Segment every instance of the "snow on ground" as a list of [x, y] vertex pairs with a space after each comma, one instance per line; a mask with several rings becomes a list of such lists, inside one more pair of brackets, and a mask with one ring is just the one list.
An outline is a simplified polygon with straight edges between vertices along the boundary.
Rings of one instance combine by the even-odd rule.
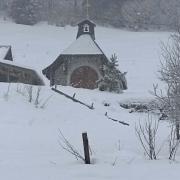
[[[103, 93], [95, 91], [85, 90], [75, 90], [74, 88], [62, 87], [57, 87], [69, 94], [76, 92], [77, 98], [88, 104], [94, 103], [95, 110], [91, 110], [64, 97], [56, 94], [46, 87], [42, 89], [41, 96], [41, 106], [47, 97], [51, 97], [46, 105], [43, 109], [35, 107], [33, 103], [28, 103], [28, 98], [16, 92], [17, 86], [12, 84], [10, 87], [9, 97], [5, 96], [8, 88], [8, 84], [1, 84], [1, 90], [0, 101], [1, 105], [0, 112], [1, 116], [0, 125], [0, 152], [1, 156], [0, 161], [0, 177], [6, 180], [13, 179], [46, 179], [67, 179], [71, 180], [88, 179], [100, 180], [109, 179], [115, 180], [120, 178], [129, 180], [134, 179], [160, 179], [169, 179], [176, 177], [176, 173], [179, 163], [174, 163], [170, 164], [167, 159], [168, 154], [167, 149], [163, 149], [157, 161], [153, 162], [149, 161], [144, 155], [143, 151], [140, 146], [134, 131], [135, 124], [147, 117], [147, 115], [137, 113], [129, 114], [127, 110], [119, 108], [119, 100], [122, 95], [113, 95], [109, 93]], [[63, 150], [58, 143], [58, 129], [60, 129], [73, 145], [82, 153], [82, 146], [81, 133], [87, 130], [91, 148], [93, 154], [92, 159], [93, 165], [85, 165]], [[169, 129], [167, 123], [163, 122], [160, 125], [160, 129], [157, 143], [160, 144], [166, 140]], [[109, 116], [129, 123], [130, 127], [108, 120], [104, 115], [106, 111]], [[103, 106], [104, 102], [107, 102], [111, 105], [108, 107]], [[37, 91], [36, 86], [33, 91]], [[168, 168], [168, 172], [163, 170]]]
[[[158, 82], [157, 73], [160, 52], [159, 45], [160, 41], [168, 39], [169, 33], [163, 32], [131, 32], [107, 28], [97, 27], [96, 34], [97, 41], [100, 46], [109, 57], [115, 51], [119, 58], [120, 69], [124, 71], [128, 71], [128, 80], [129, 90], [120, 95], [94, 90], [75, 89], [71, 87], [59, 87], [57, 88], [70, 95], [76, 94], [76, 98], [90, 105], [94, 103], [95, 110], [91, 110], [87, 108], [53, 92], [48, 86], [42, 87], [40, 95], [40, 104], [38, 108], [35, 107], [34, 102], [29, 103], [26, 91], [23, 85], [11, 84], [8, 91], [8, 84], [4, 83], [0, 83], [0, 112], [1, 116], [0, 121], [0, 178], [4, 180], [19, 180], [23, 179], [30, 180], [60, 180], [103, 180], [108, 179], [115, 180], [119, 179], [128, 180], [139, 180], [143, 179], [152, 180], [163, 180], [178, 179], [178, 175], [180, 156], [180, 152], [178, 152], [177, 162], [172, 162], [168, 161], [167, 137], [169, 130], [169, 124], [166, 122], [160, 122], [159, 134], [157, 140], [158, 145], [165, 143], [157, 161], [151, 161], [145, 156], [136, 136], [134, 128], [137, 123], [147, 118], [147, 114], [142, 114], [136, 113], [130, 114], [127, 110], [120, 108], [119, 103], [125, 101], [132, 100], [145, 100], [153, 97], [147, 92], [152, 89], [152, 84]], [[75, 39], [77, 29], [70, 27], [60, 28], [41, 24], [32, 27], [28, 26], [16, 25], [12, 23], [0, 21], [0, 44], [8, 44], [12, 45], [15, 61], [33, 67], [39, 71], [48, 65]], [[59, 137], [58, 129], [60, 129], [73, 145], [81, 152], [83, 152], [82, 146], [81, 133], [87, 130], [92, 152], [92, 165], [84, 165], [80, 160], [78, 161], [60, 147], [58, 143]], [[112, 117], [130, 124], [130, 126], [125, 126], [107, 119], [105, 115], [106, 112]], [[49, 98], [44, 108], [39, 107]], [[38, 87], [33, 87], [34, 91], [34, 99]], [[108, 107], [104, 106], [104, 103], [110, 103]], [[21, 89], [21, 93], [17, 93], [17, 89]]]

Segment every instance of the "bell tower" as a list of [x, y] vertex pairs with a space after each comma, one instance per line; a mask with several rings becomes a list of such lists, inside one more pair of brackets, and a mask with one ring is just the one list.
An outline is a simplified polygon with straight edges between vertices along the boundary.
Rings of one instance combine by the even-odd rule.
[[76, 39], [80, 37], [81, 35], [88, 34], [92, 37], [93, 40], [95, 40], [95, 27], [96, 25], [89, 20], [85, 20], [81, 22], [78, 24], [78, 29], [77, 38]]
[[89, 20], [89, 9], [90, 5], [89, 4], [89, 0], [87, 0], [86, 7], [86, 20], [83, 21], [78, 24], [78, 30], [77, 37], [78, 39], [81, 35], [85, 34], [89, 34], [92, 38], [94, 41], [95, 39], [95, 30], [94, 30], [96, 25], [92, 22]]

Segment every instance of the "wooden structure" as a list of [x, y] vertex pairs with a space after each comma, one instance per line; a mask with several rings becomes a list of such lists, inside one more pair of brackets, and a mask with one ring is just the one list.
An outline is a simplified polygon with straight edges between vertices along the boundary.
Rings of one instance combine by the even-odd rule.
[[43, 81], [36, 71], [34, 70], [33, 69], [18, 65], [13, 61], [11, 46], [0, 46], [0, 82], [17, 83], [22, 83], [36, 85], [44, 85], [44, 83]]
[[87, 137], [87, 132], [83, 132], [85, 133], [82, 133], [83, 144], [84, 150], [84, 155], [85, 159], [84, 157], [85, 160], [85, 164], [90, 164], [91, 163], [90, 160], [89, 146], [88, 135]]
[[78, 24], [78, 32], [75, 41], [66, 49], [60, 54], [54, 62], [42, 71], [45, 76], [50, 80], [50, 86], [57, 85], [72, 86], [78, 88], [94, 89], [98, 88], [104, 76], [104, 69], [107, 65], [109, 61], [104, 53], [95, 40], [95, 29], [96, 25], [89, 20], [84, 20]]
[[92, 22], [88, 20], [85, 20], [81, 22], [78, 24], [78, 31], [76, 39], [80, 37], [82, 35], [86, 34], [90, 35], [93, 40], [95, 40], [95, 29], [96, 25]]
[[62, 95], [76, 103], [78, 103], [92, 110], [94, 109], [93, 104], [93, 102], [91, 106], [75, 98], [75, 94], [72, 96], [69, 95], [61, 91], [54, 88], [52, 88], [53, 91], [61, 95]]

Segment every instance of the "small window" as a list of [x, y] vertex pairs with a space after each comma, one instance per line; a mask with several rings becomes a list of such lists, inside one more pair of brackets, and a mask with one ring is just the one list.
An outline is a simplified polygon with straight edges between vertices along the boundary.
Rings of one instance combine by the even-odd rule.
[[85, 24], [83, 28], [84, 33], [85, 32], [89, 32], [89, 25], [87, 24]]

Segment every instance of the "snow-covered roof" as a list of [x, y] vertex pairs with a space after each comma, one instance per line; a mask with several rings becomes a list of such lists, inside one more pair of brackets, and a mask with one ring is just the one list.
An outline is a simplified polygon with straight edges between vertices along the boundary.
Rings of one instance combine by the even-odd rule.
[[77, 39], [65, 50], [60, 54], [67, 55], [83, 55], [87, 54], [88, 55], [92, 54], [95, 55], [99, 54], [103, 54], [99, 47], [97, 45], [91, 37], [91, 36], [87, 34], [83, 34], [85, 35], [82, 35]]
[[0, 58], [0, 63], [1, 63], [14, 66], [22, 68], [34, 70], [33, 68], [28, 66], [17, 63], [14, 61], [7, 61], [2, 58]]
[[4, 59], [10, 47], [8, 46], [0, 46], [0, 58], [3, 59]]
[[84, 20], [78, 23], [78, 25], [86, 23], [90, 23], [94, 25], [95, 26], [96, 26], [95, 22], [91, 21], [93, 20], [85, 19], [87, 20]]

